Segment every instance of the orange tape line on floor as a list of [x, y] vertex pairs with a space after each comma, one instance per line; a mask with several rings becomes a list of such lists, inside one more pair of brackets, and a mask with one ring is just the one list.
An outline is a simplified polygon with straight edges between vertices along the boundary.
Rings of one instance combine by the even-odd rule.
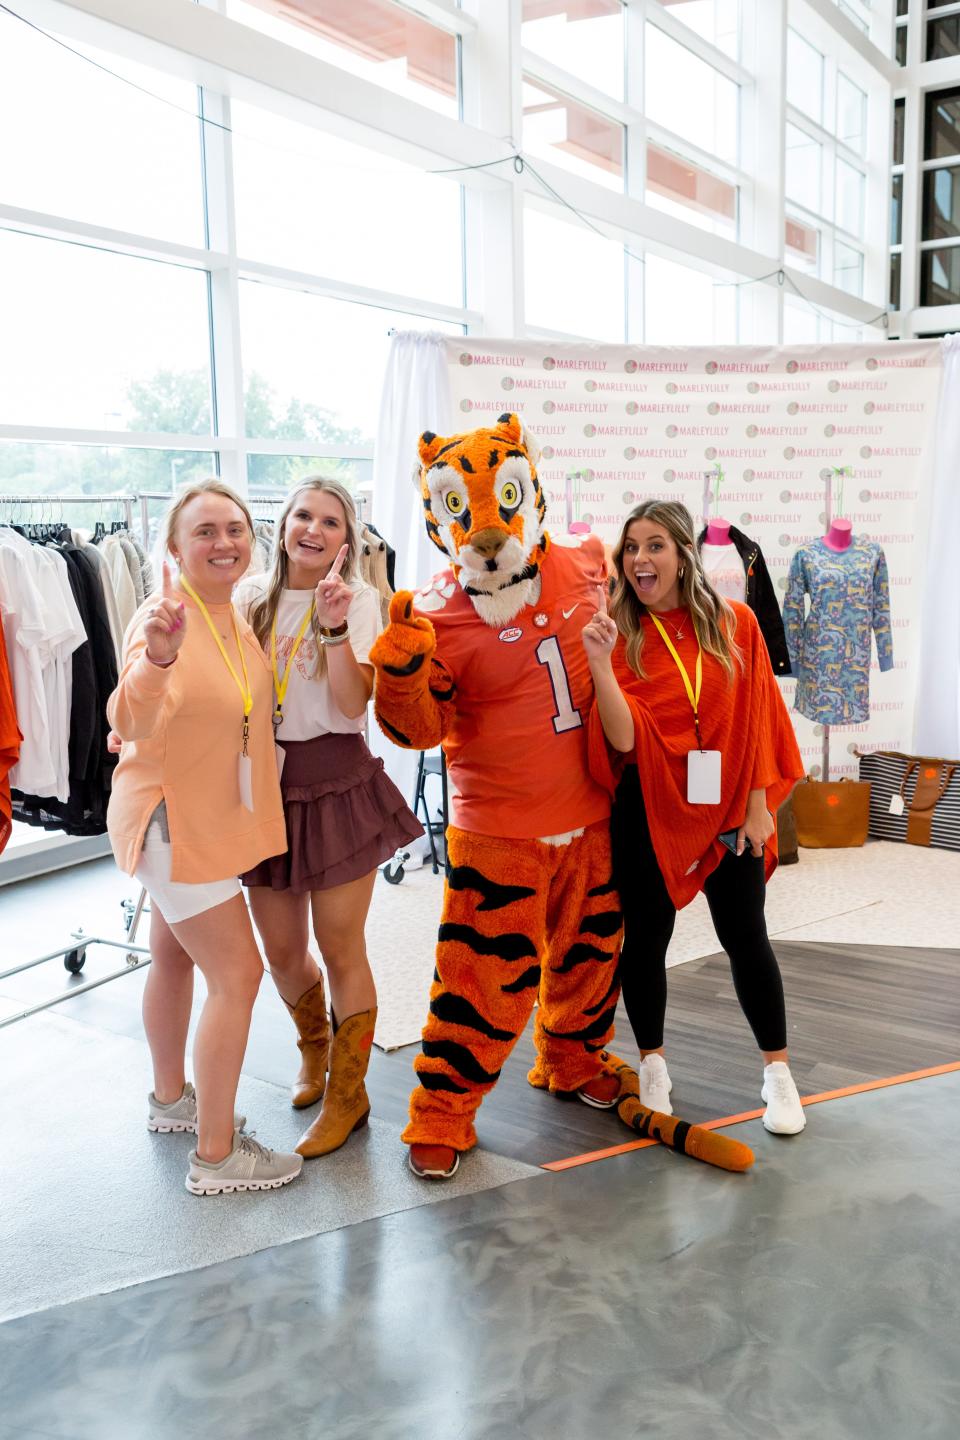
[[[857, 1084], [800, 1098], [804, 1107], [835, 1099], [889, 1087], [960, 1070], [959, 1061]], [[541, 1168], [551, 1171], [562, 1171], [652, 1146], [660, 1143], [653, 1139], [645, 1138], [544, 1164]], [[697, 1123], [700, 1128], [712, 1130], [760, 1118], [764, 1112], [761, 1108], [729, 1116]]]

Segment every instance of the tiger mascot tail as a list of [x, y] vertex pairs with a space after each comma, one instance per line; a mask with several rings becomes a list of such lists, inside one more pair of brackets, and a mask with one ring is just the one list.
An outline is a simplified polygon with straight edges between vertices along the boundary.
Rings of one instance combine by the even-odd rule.
[[[422, 751], [443, 744], [454, 791], [453, 820], [447, 835], [448, 870], [429, 1007], [404, 1141], [411, 1146], [411, 1165], [418, 1174], [453, 1174], [460, 1154], [476, 1145], [474, 1117], [539, 1001], [534, 1036], [538, 1056], [529, 1083], [559, 1093], [600, 1090], [602, 1105], [616, 1105], [622, 1085], [615, 1057], [606, 1055], [619, 994], [617, 971], [622, 922], [611, 867], [608, 795], [589, 777], [586, 738], [594, 691], [580, 633], [597, 608], [597, 588], [606, 577], [602, 542], [590, 535], [569, 546], [552, 542], [544, 526], [547, 504], [536, 470], [538, 451], [516, 415], [503, 414], [494, 427], [445, 438], [426, 431], [420, 438], [418, 476], [428, 535], [449, 562], [419, 593], [399, 592], [391, 600], [389, 624], [369, 654], [376, 669], [375, 715], [385, 734], [399, 746]], [[441, 1146], [451, 1162], [438, 1171], [418, 1167], [417, 1151]]]

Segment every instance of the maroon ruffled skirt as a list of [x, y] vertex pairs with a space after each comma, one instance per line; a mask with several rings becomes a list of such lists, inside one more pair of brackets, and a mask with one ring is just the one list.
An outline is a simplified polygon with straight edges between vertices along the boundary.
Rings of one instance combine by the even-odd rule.
[[424, 833], [422, 827], [387, 774], [381, 760], [371, 754], [362, 735], [330, 733], [305, 741], [279, 741], [286, 754], [281, 780], [288, 848], [285, 854], [269, 858], [241, 876], [242, 884], [303, 893], [334, 888], [367, 875], [402, 846]]

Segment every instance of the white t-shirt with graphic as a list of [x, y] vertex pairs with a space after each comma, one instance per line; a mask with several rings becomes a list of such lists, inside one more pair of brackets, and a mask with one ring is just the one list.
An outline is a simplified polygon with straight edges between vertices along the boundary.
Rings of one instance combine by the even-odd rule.
[[746, 578], [743, 562], [734, 544], [718, 545], [704, 543], [701, 548], [701, 562], [705, 573], [716, 591], [725, 598], [745, 602]]
[[[364, 732], [366, 716], [348, 717], [335, 704], [326, 674], [316, 678], [316, 642], [309, 625], [296, 653], [283, 707], [283, 720], [277, 732], [278, 739], [289, 741], [308, 740], [327, 733], [349, 734]], [[368, 654], [380, 631], [380, 605], [378, 593], [358, 579], [350, 583], [355, 595], [348, 613], [349, 642], [360, 664], [369, 664]], [[278, 606], [276, 624], [278, 670], [282, 678], [286, 675], [290, 657], [303, 616], [313, 597], [313, 590], [282, 590]], [[266, 576], [252, 576], [242, 581], [234, 595], [234, 602], [241, 614], [249, 619], [251, 607], [266, 593]], [[269, 637], [264, 646], [269, 657]]]

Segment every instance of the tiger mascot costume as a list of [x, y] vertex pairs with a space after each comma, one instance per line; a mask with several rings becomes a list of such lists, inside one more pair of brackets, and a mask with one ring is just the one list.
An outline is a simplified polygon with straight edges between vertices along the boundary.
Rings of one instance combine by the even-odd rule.
[[730, 1168], [745, 1168], [708, 1153], [720, 1138], [641, 1108], [627, 1067], [607, 1053], [619, 992], [617, 973], [621, 919], [611, 864], [608, 796], [588, 773], [586, 735], [594, 691], [580, 633], [595, 611], [606, 566], [601, 541], [590, 535], [570, 548], [553, 543], [544, 528], [546, 501], [535, 470], [538, 451], [515, 415], [503, 414], [495, 426], [446, 439], [427, 431], [419, 438], [420, 480], [428, 534], [451, 563], [415, 595], [403, 590], [391, 599], [390, 622], [369, 653], [376, 670], [375, 714], [383, 732], [403, 748], [425, 750], [442, 742], [455, 792], [447, 843], [448, 870], [430, 1000], [404, 1139], [415, 1174], [446, 1179], [476, 1142], [474, 1117], [539, 1001], [535, 1026], [536, 1062], [527, 1078], [536, 1087], [579, 1095], [602, 1108], [630, 1103], [620, 1114], [635, 1130]]

